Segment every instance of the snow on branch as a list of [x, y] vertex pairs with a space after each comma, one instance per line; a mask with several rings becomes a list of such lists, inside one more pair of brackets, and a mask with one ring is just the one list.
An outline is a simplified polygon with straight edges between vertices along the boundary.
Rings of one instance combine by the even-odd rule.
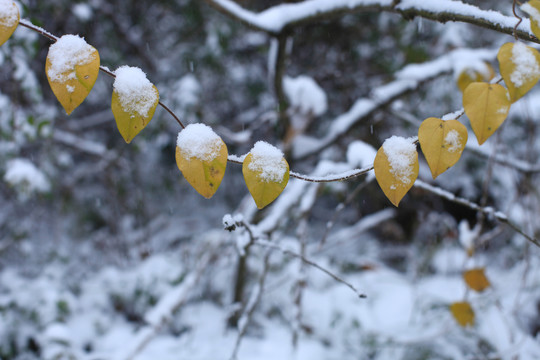
[[497, 51], [487, 50], [457, 49], [442, 56], [434, 60], [425, 62], [420, 64], [412, 64], [405, 67], [395, 75], [397, 79], [374, 90], [370, 98], [363, 98], [356, 101], [350, 110], [334, 119], [331, 124], [326, 136], [310, 145], [304, 144], [295, 148], [293, 154], [296, 159], [302, 159], [318, 153], [332, 144], [345, 134], [354, 126], [371, 115], [375, 111], [389, 104], [396, 99], [417, 88], [425, 82], [447, 73], [454, 71], [455, 67], [462, 62], [464, 58], [471, 60], [479, 59], [486, 60], [495, 57]]
[[507, 215], [490, 207], [483, 207], [464, 198], [459, 197], [448, 191], [438, 187], [436, 187], [420, 180], [416, 180], [414, 186], [430, 192], [448, 200], [467, 207], [471, 209], [492, 217], [502, 223], [506, 224], [529, 241], [539, 247], [540, 247], [540, 241], [537, 239], [527, 234], [509, 219]]
[[[213, 7], [230, 17], [250, 27], [275, 35], [279, 34], [286, 29], [300, 24], [317, 22], [325, 18], [361, 11], [386, 11], [400, 13], [406, 18], [411, 18], [418, 16], [440, 22], [455, 21], [468, 23], [508, 34], [514, 34], [514, 28], [518, 21], [514, 16], [508, 16], [492, 10], [483, 10], [476, 6], [453, 0], [403, 0], [399, 1], [387, 0], [311, 0], [290, 4], [282, 4], [271, 7], [259, 13], [253, 12], [242, 7], [231, 0], [205, 0]], [[530, 30], [530, 21], [526, 19], [516, 28], [516, 35], [525, 40], [540, 43]]]

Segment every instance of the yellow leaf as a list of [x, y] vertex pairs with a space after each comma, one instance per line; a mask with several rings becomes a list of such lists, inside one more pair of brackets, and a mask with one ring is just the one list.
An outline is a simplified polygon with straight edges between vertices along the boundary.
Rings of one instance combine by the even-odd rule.
[[244, 160], [242, 169], [245, 181], [249, 191], [253, 198], [258, 208], [261, 209], [268, 205], [278, 197], [287, 185], [289, 178], [289, 166], [287, 162], [283, 157], [283, 153], [278, 149], [267, 143], [258, 141]]
[[0, 13], [0, 45], [4, 44], [12, 35], [18, 25], [20, 20], [20, 16], [18, 8], [13, 1], [10, 6], [6, 7], [2, 13]]
[[474, 325], [475, 314], [472, 308], [468, 302], [456, 302], [450, 305], [450, 310], [453, 316], [460, 326], [465, 327]]
[[46, 72], [49, 83], [53, 92], [68, 114], [69, 114], [82, 103], [90, 92], [98, 76], [100, 64], [99, 52], [94, 48], [86, 43], [83, 38], [73, 35], [64, 35], [53, 44], [49, 49], [46, 61]]
[[466, 88], [463, 97], [463, 105], [479, 144], [483, 144], [498, 128], [502, 124], [506, 118], [511, 105], [507, 90], [502, 86], [497, 84], [477, 83], [473, 83]]
[[424, 120], [419, 129], [418, 136], [421, 147], [434, 179], [442, 173], [454, 165], [458, 161], [467, 142], [468, 136], [466, 127], [457, 120], [451, 120], [445, 121], [434, 117]]
[[413, 185], [418, 175], [419, 168], [418, 161], [418, 154], [412, 140], [393, 136], [384, 142], [382, 147], [377, 152], [374, 162], [374, 170], [377, 181], [386, 196], [394, 206], [398, 206], [400, 201]]
[[207, 198], [211, 198], [217, 190], [221, 183], [226, 169], [228, 155], [227, 148], [222, 139], [213, 132], [210, 127], [202, 124], [191, 124], [179, 133], [177, 142], [176, 153], [176, 159], [177, 165], [183, 175], [193, 188], [203, 196]]
[[497, 57], [501, 73], [509, 92], [511, 102], [515, 102], [524, 95], [537, 83], [540, 78], [540, 54], [534, 48], [527, 46], [520, 42], [514, 43], [507, 43], [500, 47]]
[[465, 281], [470, 288], [478, 292], [483, 292], [486, 288], [490, 287], [490, 283], [485, 274], [485, 268], [475, 268], [477, 269], [472, 269], [464, 272], [463, 275]]
[[530, 16], [530, 23], [531, 29], [537, 38], [540, 38], [540, 0], [532, 0], [520, 6], [520, 9], [526, 13]]
[[111, 106], [113, 114], [115, 118], [117, 126], [124, 140], [128, 143], [149, 123], [153, 116], [156, 108], [159, 102], [159, 93], [157, 89], [146, 77], [143, 71], [135, 67], [122, 66], [114, 72], [116, 76], [113, 86], [113, 90]]
[[490, 64], [485, 63], [486, 71], [482, 72], [476, 69], [472, 68], [465, 68], [459, 75], [457, 80], [457, 84], [460, 90], [464, 92], [468, 85], [474, 82], [478, 82], [487, 81], [491, 80], [495, 75], [495, 72]]

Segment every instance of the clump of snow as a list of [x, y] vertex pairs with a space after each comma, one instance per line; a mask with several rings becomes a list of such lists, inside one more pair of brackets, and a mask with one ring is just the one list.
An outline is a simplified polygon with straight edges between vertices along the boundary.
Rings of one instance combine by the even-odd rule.
[[327, 97], [324, 91], [311, 77], [305, 76], [299, 76], [295, 78], [284, 77], [283, 82], [284, 91], [292, 106], [298, 108], [300, 112], [307, 114], [307, 113], [311, 113], [316, 116], [324, 114], [327, 110]]
[[42, 193], [50, 191], [50, 184], [46, 177], [33, 163], [26, 159], [22, 158], [17, 158], [8, 161], [6, 171], [4, 177], [4, 181], [13, 186], [23, 186], [30, 192], [40, 192]]
[[9, 0], [0, 0], [0, 26], [10, 27], [14, 26], [17, 22], [19, 17], [19, 12], [17, 7], [13, 1]]
[[[370, 166], [373, 162], [376, 155], [376, 150], [370, 145], [362, 141], [358, 140], [352, 142], [348, 147], [346, 155], [347, 163], [354, 167], [364, 168]], [[370, 172], [366, 177], [370, 180], [374, 178], [374, 173]]]
[[445, 137], [444, 142], [449, 145], [447, 148], [449, 152], [455, 152], [459, 150], [462, 145], [461, 142], [461, 137], [458, 132], [458, 131], [454, 130], [450, 130]]
[[209, 126], [202, 124], [190, 124], [178, 134], [177, 141], [177, 146], [190, 158], [196, 158], [203, 161], [213, 161], [218, 155], [222, 145], [221, 139]]
[[126, 66], [122, 66], [115, 71], [116, 78], [113, 85], [114, 91], [116, 91], [121, 105], [124, 111], [131, 113], [137, 113], [143, 117], [147, 116], [149, 111], [156, 103], [159, 99], [159, 93], [147, 78], [145, 73], [139, 68]]
[[386, 139], [382, 146], [384, 152], [388, 159], [390, 167], [390, 172], [397, 180], [406, 185], [411, 182], [410, 178], [414, 171], [413, 167], [416, 153], [416, 148], [412, 138], [405, 138], [397, 136], [393, 136], [387, 139]]
[[521, 10], [526, 13], [530, 16], [531, 20], [535, 21], [538, 24], [540, 24], [540, 12], [534, 7], [528, 3], [526, 3], [520, 6]]
[[268, 143], [263, 141], [258, 141], [251, 150], [252, 159], [248, 166], [249, 169], [259, 173], [258, 177], [263, 181], [268, 182], [281, 182], [287, 170], [286, 164], [283, 160], [284, 155], [282, 151]]
[[532, 50], [521, 42], [514, 43], [512, 50], [512, 55], [511, 60], [515, 65], [515, 69], [510, 76], [510, 81], [517, 87], [521, 87], [525, 83], [531, 79], [540, 76], [540, 67]]
[[47, 73], [50, 80], [56, 82], [63, 82], [70, 79], [76, 79], [75, 66], [85, 65], [89, 63], [94, 59], [93, 55], [96, 50], [91, 46], [82, 38], [77, 35], [72, 35], [68, 34], [63, 36], [50, 46], [47, 58], [50, 62], [50, 67]]
[[72, 9], [73, 14], [80, 20], [83, 21], [87, 21], [91, 19], [93, 14], [92, 8], [87, 4], [83, 3], [78, 3], [73, 6]]

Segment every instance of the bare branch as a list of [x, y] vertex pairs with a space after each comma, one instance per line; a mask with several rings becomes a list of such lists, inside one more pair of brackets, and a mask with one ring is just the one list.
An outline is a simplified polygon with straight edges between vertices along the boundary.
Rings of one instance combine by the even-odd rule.
[[313, 261], [308, 259], [300, 254], [291, 251], [271, 242], [265, 240], [257, 239], [254, 244], [280, 251], [283, 253], [300, 259], [307, 264], [318, 269], [326, 274], [338, 282], [348, 287], [360, 298], [366, 298], [367, 296], [359, 291], [355, 286], [348, 282], [329, 270], [325, 268]]

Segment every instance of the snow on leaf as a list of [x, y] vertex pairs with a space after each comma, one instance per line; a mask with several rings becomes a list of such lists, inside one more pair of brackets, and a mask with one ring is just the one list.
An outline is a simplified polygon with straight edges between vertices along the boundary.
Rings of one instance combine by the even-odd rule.
[[465, 327], [474, 325], [474, 320], [475, 316], [474, 312], [472, 308], [468, 302], [456, 302], [450, 305], [450, 310], [453, 316], [460, 326]]
[[203, 124], [190, 124], [180, 132], [177, 139], [176, 156], [177, 165], [185, 178], [200, 194], [207, 198], [211, 198], [217, 190], [225, 173], [228, 154], [226, 145], [218, 135], [209, 127]]
[[138, 68], [134, 67], [122, 66], [115, 71], [116, 76], [113, 86], [113, 90], [111, 106], [118, 128], [125, 141], [128, 143], [149, 123], [152, 118], [159, 101], [159, 94], [157, 88], [146, 78], [146, 74]]
[[525, 45], [520, 42], [514, 43], [506, 43], [500, 49], [497, 56], [499, 62], [501, 74], [508, 88], [511, 101], [515, 102], [524, 95], [537, 83], [540, 78], [540, 54], [533, 48]]
[[419, 129], [418, 136], [421, 147], [434, 179], [441, 174], [457, 163], [461, 155], [467, 141], [468, 136], [466, 127], [457, 120], [449, 120], [445, 121], [437, 118], [432, 118], [425, 119]]
[[463, 273], [463, 277], [467, 285], [472, 289], [478, 292], [481, 292], [490, 287], [490, 283], [485, 274], [485, 268], [476, 268], [468, 270]]
[[520, 6], [523, 12], [527, 13], [530, 17], [530, 23], [531, 29], [537, 38], [540, 38], [540, 0], [532, 0]]
[[46, 74], [50, 85], [53, 92], [68, 114], [81, 104], [90, 92], [98, 76], [100, 63], [99, 53], [96, 49], [86, 43], [84, 39], [75, 35], [64, 35], [50, 46], [46, 61]]
[[289, 178], [289, 167], [287, 161], [284, 159], [282, 151], [264, 141], [258, 141], [251, 150], [244, 160], [242, 169], [245, 181], [249, 191], [259, 209], [263, 208], [276, 199], [281, 193], [287, 185]]
[[8, 0], [0, 0], [0, 45], [4, 44], [11, 36], [17, 27], [19, 23], [20, 17], [19, 11], [17, 6], [14, 1]]
[[385, 141], [382, 146], [378, 151], [375, 158], [374, 165], [375, 176], [379, 185], [389, 200], [397, 207], [403, 197], [413, 185], [418, 175], [419, 168], [418, 161], [418, 154], [412, 138], [407, 139], [401, 137], [393, 136]]
[[508, 91], [503, 86], [498, 84], [478, 83], [473, 83], [468, 86], [463, 95], [463, 105], [479, 144], [483, 144], [499, 127], [503, 123], [507, 116], [511, 105], [508, 95]]

